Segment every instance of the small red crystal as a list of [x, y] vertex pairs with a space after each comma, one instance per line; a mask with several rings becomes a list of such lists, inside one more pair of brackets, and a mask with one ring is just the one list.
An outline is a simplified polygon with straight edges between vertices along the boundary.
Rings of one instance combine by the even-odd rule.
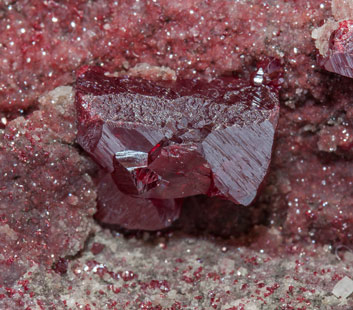
[[283, 72], [283, 67], [280, 60], [275, 58], [270, 57], [258, 62], [256, 66], [256, 69], [251, 76], [252, 83], [256, 85], [263, 84], [274, 87], [276, 89], [280, 87], [284, 83]]
[[101, 253], [104, 250], [105, 246], [104, 244], [96, 242], [94, 242], [91, 247], [91, 252], [93, 255], [97, 255]]
[[[223, 197], [237, 204], [248, 205], [254, 200], [267, 172], [271, 157], [274, 134], [278, 119], [279, 109], [277, 95], [270, 86], [254, 85], [248, 82], [231, 78], [222, 78], [208, 82], [197, 80], [179, 80], [175, 82], [165, 82], [153, 83], [140, 78], [107, 76], [102, 69], [86, 67], [78, 76], [76, 87], [76, 106], [78, 113], [78, 142], [112, 177], [116, 185], [116, 190], [127, 199], [145, 198], [152, 199], [174, 199], [200, 194]], [[129, 207], [130, 213], [133, 208]]]
[[62, 275], [67, 273], [68, 265], [68, 260], [64, 258], [59, 258], [58, 262], [55, 263], [53, 267], [53, 270], [57, 273]]

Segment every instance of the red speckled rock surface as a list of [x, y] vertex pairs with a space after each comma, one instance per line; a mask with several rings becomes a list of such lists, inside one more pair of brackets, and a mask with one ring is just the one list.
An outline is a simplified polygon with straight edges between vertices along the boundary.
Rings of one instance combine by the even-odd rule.
[[332, 77], [333, 81], [337, 79], [340, 84], [328, 92], [330, 98], [335, 98], [325, 103], [320, 105], [309, 99], [300, 107], [294, 110], [286, 110], [279, 122], [276, 150], [274, 156], [271, 185], [267, 188], [269, 197], [263, 196], [264, 201], [269, 201], [273, 208], [270, 220], [281, 224], [285, 232], [317, 241], [351, 244], [351, 237], [353, 232], [352, 201], [353, 194], [351, 189], [353, 168], [351, 159], [352, 155], [351, 135], [352, 127], [352, 111], [350, 99], [351, 89], [351, 80]]
[[0, 285], [11, 286], [20, 276], [27, 269], [35, 264], [40, 263], [49, 268], [60, 257], [76, 254], [82, 247], [91, 229], [92, 221], [91, 217], [95, 211], [95, 189], [88, 173], [94, 171], [94, 165], [82, 157], [73, 145], [76, 133], [73, 105], [73, 95], [71, 87], [60, 87], [40, 99], [41, 110], [33, 113], [26, 119], [20, 117], [10, 122], [4, 131], [0, 131], [0, 169], [1, 173], [0, 184]]
[[[110, 309], [114, 310], [147, 309], [177, 310], [186, 309], [246, 310], [261, 309], [349, 310], [353, 307], [351, 300], [344, 301], [337, 298], [331, 293], [333, 288], [344, 276], [351, 277], [353, 257], [351, 253], [333, 255], [329, 246], [324, 247], [312, 245], [304, 247], [294, 243], [290, 240], [283, 240], [280, 232], [274, 229], [268, 231], [263, 227], [258, 227], [253, 233], [250, 247], [246, 239], [228, 240], [220, 240], [213, 238], [199, 238], [182, 234], [154, 237], [144, 234], [143, 238], [130, 237], [126, 238], [119, 234], [113, 234], [108, 231], [100, 231], [87, 243], [87, 249], [77, 258], [68, 262], [67, 271], [64, 276], [54, 272], [50, 273], [35, 271], [26, 274], [18, 284], [9, 292], [1, 288], [0, 306], [4, 309], [75, 309]], [[93, 253], [89, 249], [98, 243], [104, 248], [98, 253]]]
[[[5, 1], [0, 3], [0, 114], [1, 128], [0, 137], [0, 198], [1, 213], [0, 252], [2, 282], [0, 304], [3, 309], [93, 309], [112, 308], [179, 309], [190, 307], [194, 309], [272, 309], [352, 309], [352, 299], [339, 300], [331, 294], [332, 287], [345, 275], [351, 277], [350, 248], [352, 244], [352, 159], [351, 134], [353, 130], [352, 80], [323, 70], [316, 62], [317, 52], [311, 32], [324, 24], [330, 34], [339, 20], [352, 19], [350, 1], [340, 1], [329, 1], [196, 1], [67, 1]], [[57, 86], [73, 82], [74, 71], [83, 64], [105, 65], [112, 72], [127, 73], [154, 80], [199, 77], [208, 78], [226, 74], [247, 78], [252, 75], [259, 60], [271, 56], [279, 59], [284, 69], [282, 87], [280, 93], [281, 111], [268, 183], [256, 204], [247, 210], [225, 207], [226, 214], [215, 208], [200, 219], [192, 201], [178, 224], [187, 231], [202, 230], [225, 236], [231, 234], [235, 242], [227, 245], [228, 252], [216, 251], [219, 243], [207, 242], [201, 237], [164, 238], [154, 248], [147, 237], [138, 244], [121, 236], [93, 235], [81, 256], [73, 257], [82, 247], [91, 230], [90, 217], [95, 207], [95, 187], [87, 174], [94, 176], [93, 165], [74, 144], [75, 128], [73, 109], [69, 102], [51, 105], [50, 100], [38, 105], [36, 99]], [[91, 241], [107, 245], [96, 257], [91, 251]], [[340, 261], [334, 253], [345, 243], [344, 261]], [[266, 225], [258, 240], [252, 234], [259, 224]], [[251, 233], [249, 243], [239, 247], [245, 232]], [[281, 253], [262, 253], [264, 249], [287, 249]], [[221, 204], [202, 200], [195, 205]], [[208, 216], [222, 224], [216, 225], [208, 220]], [[229, 267], [224, 275], [216, 271]], [[9, 121], [22, 113], [24, 117]], [[47, 180], [57, 180], [58, 185]]]
[[330, 12], [330, 2], [313, 0], [264, 3], [255, 1], [249, 3], [244, 1], [209, 1], [193, 0], [189, 1], [179, 0], [171, 2], [167, 0], [149, 1], [107, 1], [101, 0], [93, 2], [81, 0], [66, 2], [36, 1], [5, 1], [1, 3], [0, 66], [2, 74], [0, 80], [1, 93], [0, 102], [2, 110], [9, 111], [28, 108], [43, 91], [71, 82], [73, 78], [72, 72], [80, 65], [87, 63], [104, 64], [116, 70], [130, 68], [139, 63], [170, 67], [179, 76], [185, 77], [202, 76], [209, 77], [233, 71], [242, 75], [243, 69], [264, 56], [285, 57], [285, 84], [287, 88], [282, 97], [289, 102], [297, 101], [296, 92], [305, 93], [310, 90], [317, 98], [324, 98], [325, 87], [317, 87], [321, 76], [315, 69], [310, 32], [312, 27], [319, 24]]

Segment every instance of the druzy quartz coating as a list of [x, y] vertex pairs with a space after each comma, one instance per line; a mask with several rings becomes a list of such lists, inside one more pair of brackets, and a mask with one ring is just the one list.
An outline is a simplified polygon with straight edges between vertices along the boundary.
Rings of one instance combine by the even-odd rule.
[[[248, 82], [229, 77], [221, 78], [208, 82], [197, 80], [178, 80], [174, 82], [151, 82], [140, 78], [107, 76], [102, 69], [94, 67], [86, 67], [79, 72], [76, 85], [76, 106], [78, 114], [78, 142], [100, 165], [111, 177], [104, 177], [104, 183], [115, 182], [115, 190], [131, 199], [145, 199], [158, 205], [160, 211], [163, 205], [168, 205], [168, 210], [172, 210], [172, 200], [200, 194], [222, 197], [235, 203], [247, 206], [254, 200], [268, 170], [279, 112], [279, 105], [276, 92], [268, 85], [254, 85]], [[110, 197], [110, 204], [122, 204], [123, 198]], [[177, 217], [177, 212], [172, 211], [168, 223]], [[130, 202], [128, 208], [133, 213], [134, 203]], [[99, 197], [100, 205], [106, 205], [103, 197]], [[174, 208], [178, 208], [178, 204], [174, 202]]]

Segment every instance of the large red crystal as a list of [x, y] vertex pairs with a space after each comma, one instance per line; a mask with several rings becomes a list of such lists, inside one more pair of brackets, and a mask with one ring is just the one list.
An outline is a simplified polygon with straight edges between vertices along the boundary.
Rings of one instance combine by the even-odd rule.
[[76, 102], [79, 124], [78, 142], [111, 176], [119, 190], [128, 195], [152, 199], [169, 199], [180, 198], [198, 194], [207, 194], [211, 196], [220, 196], [241, 205], [248, 205], [254, 200], [267, 172], [271, 156], [274, 134], [278, 119], [279, 107], [276, 94], [269, 86], [255, 85], [232, 78], [223, 78], [207, 82], [196, 80], [180, 80], [176, 82], [167, 82], [153, 83], [140, 78], [124, 77], [109, 77], [99, 68], [83, 68], [78, 77], [76, 87]]

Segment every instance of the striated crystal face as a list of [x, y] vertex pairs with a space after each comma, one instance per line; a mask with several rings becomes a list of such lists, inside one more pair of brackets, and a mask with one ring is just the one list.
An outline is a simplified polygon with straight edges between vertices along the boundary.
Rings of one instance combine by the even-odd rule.
[[322, 57], [319, 62], [326, 70], [343, 75], [348, 77], [353, 78], [353, 20], [346, 20], [340, 22], [337, 29], [332, 32], [329, 42], [328, 49], [326, 56]]
[[109, 77], [99, 68], [82, 68], [77, 80], [76, 89], [76, 106], [78, 114], [78, 142], [111, 176], [119, 193], [126, 195], [131, 199], [150, 199], [166, 201], [201, 194], [225, 198], [237, 204], [248, 205], [254, 200], [267, 172], [271, 157], [274, 135], [279, 113], [277, 94], [270, 86], [258, 85], [228, 77], [207, 82], [196, 80], [179, 80], [175, 82], [164, 82], [154, 83], [140, 78], [124, 77]]

